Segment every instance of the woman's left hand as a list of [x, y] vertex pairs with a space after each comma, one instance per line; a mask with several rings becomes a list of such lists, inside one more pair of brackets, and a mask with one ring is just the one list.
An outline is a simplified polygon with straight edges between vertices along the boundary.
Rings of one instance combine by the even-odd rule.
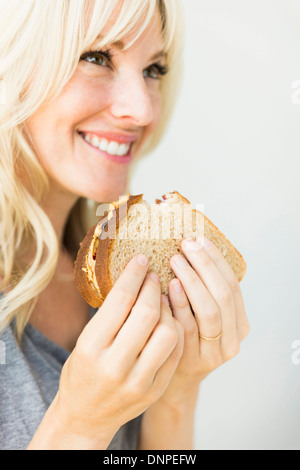
[[[202, 243], [188, 240], [182, 241], [182, 249], [189, 262], [181, 255], [174, 256], [171, 260], [171, 266], [177, 278], [171, 281], [169, 285], [169, 294], [173, 316], [180, 322], [184, 329], [184, 352], [175, 373], [162, 399], [175, 404], [188, 397], [194, 390], [198, 390], [200, 382], [210, 373], [224, 363], [238, 354], [242, 340], [249, 334], [250, 329], [245, 310], [239, 283], [233, 271], [219, 250], [207, 238], [201, 238]], [[176, 287], [181, 288], [181, 292], [176, 292]]]

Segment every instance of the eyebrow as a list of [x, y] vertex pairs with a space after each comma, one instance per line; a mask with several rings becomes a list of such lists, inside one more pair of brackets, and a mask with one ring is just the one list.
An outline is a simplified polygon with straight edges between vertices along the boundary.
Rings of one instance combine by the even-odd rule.
[[[109, 47], [115, 48], [119, 50], [123, 50], [125, 47], [124, 42], [121, 41], [121, 39], [110, 44], [109, 43]], [[156, 53], [148, 60], [153, 61], [154, 61], [160, 58], [166, 57], [167, 55], [167, 54], [165, 50], [161, 50]], [[99, 40], [103, 40], [103, 38], [101, 35], [96, 39]]]
[[164, 50], [162, 50], [158, 52], [153, 55], [150, 59], [150, 61], [154, 61], [160, 58], [166, 57], [167, 55], [166, 51]]
[[120, 50], [123, 50], [124, 48], [125, 47], [123, 42], [119, 40], [120, 41], [116, 41], [111, 44], [111, 46], [116, 48]]
[[[109, 43], [109, 47], [114, 47], [120, 50], [123, 50], [124, 48], [125, 47], [123, 42], [119, 40], [114, 42], [110, 44]], [[104, 38], [102, 35], [98, 35], [95, 41], [95, 43], [97, 43], [102, 42]]]

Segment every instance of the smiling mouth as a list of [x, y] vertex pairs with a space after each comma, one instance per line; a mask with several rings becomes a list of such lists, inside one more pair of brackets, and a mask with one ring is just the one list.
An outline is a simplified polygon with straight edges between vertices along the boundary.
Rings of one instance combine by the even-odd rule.
[[112, 140], [108, 140], [91, 134], [86, 134], [82, 132], [79, 132], [79, 135], [88, 143], [95, 148], [100, 150], [112, 156], [124, 157], [129, 155], [131, 148], [133, 143], [120, 143]]

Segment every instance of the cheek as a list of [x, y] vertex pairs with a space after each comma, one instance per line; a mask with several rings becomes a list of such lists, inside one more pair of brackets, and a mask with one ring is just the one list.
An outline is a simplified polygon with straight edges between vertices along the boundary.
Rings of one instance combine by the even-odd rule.
[[95, 79], [88, 78], [84, 80], [76, 75], [75, 75], [64, 88], [58, 97], [48, 104], [42, 107], [38, 110], [27, 120], [26, 125], [35, 148], [40, 160], [46, 167], [59, 163], [61, 154], [68, 155], [65, 153], [74, 143], [74, 131], [79, 123], [98, 113], [107, 106], [108, 93], [105, 87], [99, 87], [99, 79], [97, 87]]
[[153, 133], [157, 128], [160, 122], [162, 114], [162, 105], [161, 92], [158, 90], [154, 91], [156, 92], [150, 95], [153, 112], [153, 118], [150, 124], [145, 128], [144, 133], [144, 141], [153, 134]]
[[67, 127], [71, 130], [74, 130], [78, 124], [89, 118], [90, 118], [104, 110], [108, 105], [109, 95], [109, 91], [106, 86], [94, 78], [86, 77], [84, 78], [75, 76], [64, 89], [60, 97], [56, 107], [58, 111], [57, 115], [56, 124], [58, 128]]
[[160, 120], [162, 112], [162, 100], [161, 93], [162, 92], [158, 91], [155, 96], [153, 102], [154, 115], [153, 126], [155, 129], [158, 124]]

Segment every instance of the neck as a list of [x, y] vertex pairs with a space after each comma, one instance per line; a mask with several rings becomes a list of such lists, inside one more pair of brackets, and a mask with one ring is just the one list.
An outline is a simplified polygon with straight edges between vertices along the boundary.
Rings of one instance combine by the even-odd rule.
[[60, 250], [63, 251], [63, 240], [65, 228], [70, 212], [72, 208], [75, 204], [79, 197], [67, 192], [63, 189], [58, 187], [54, 184], [51, 184], [50, 190], [44, 198], [41, 205], [43, 209], [48, 216], [52, 224], [58, 239]]

